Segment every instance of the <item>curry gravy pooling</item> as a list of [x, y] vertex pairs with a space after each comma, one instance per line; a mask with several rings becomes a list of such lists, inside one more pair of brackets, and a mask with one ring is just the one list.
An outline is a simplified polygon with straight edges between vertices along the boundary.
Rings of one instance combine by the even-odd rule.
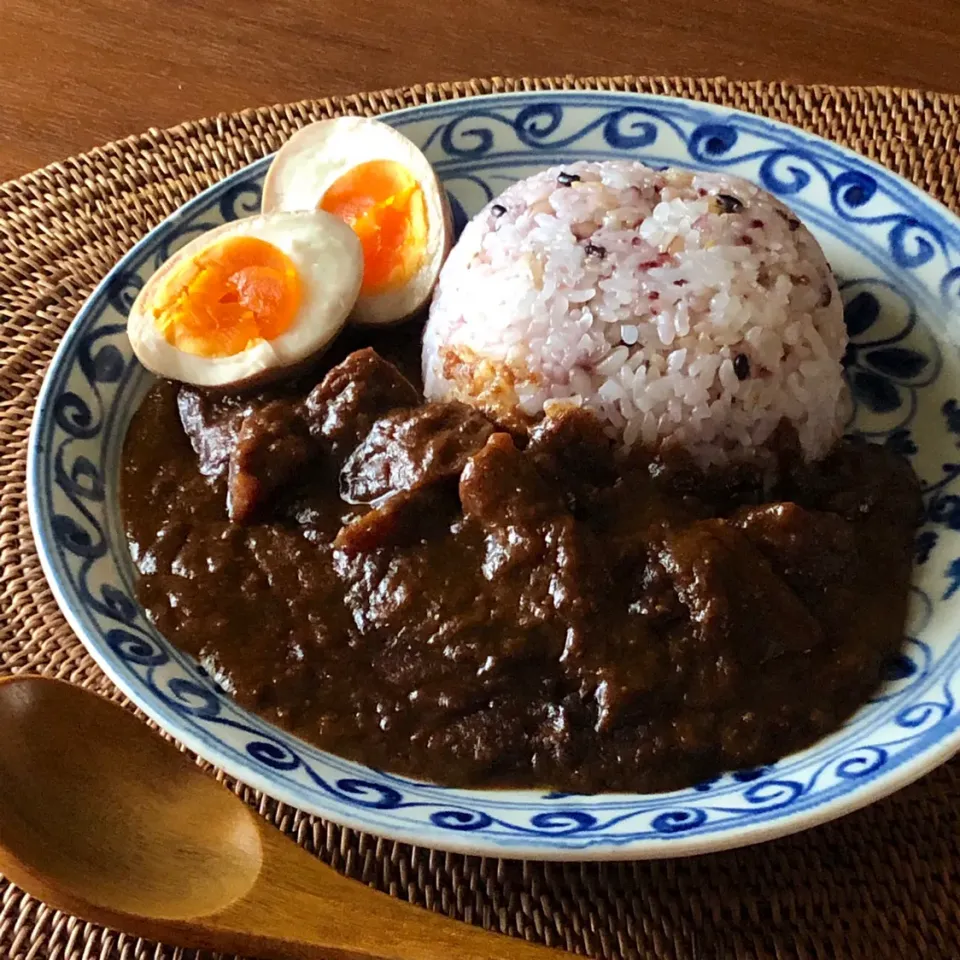
[[206, 666], [239, 703], [322, 748], [376, 767], [452, 785], [546, 786], [577, 791], [655, 791], [680, 787], [719, 772], [769, 763], [836, 728], [869, 697], [901, 643], [919, 501], [918, 483], [907, 463], [883, 448], [842, 440], [820, 464], [805, 465], [790, 430], [780, 430], [762, 465], [702, 473], [681, 457], [618, 459], [595, 421], [577, 411], [541, 423], [526, 439], [511, 438], [474, 409], [455, 403], [423, 404], [410, 372], [418, 365], [418, 335], [406, 330], [369, 339], [378, 351], [339, 352], [310, 380], [244, 398], [217, 397], [164, 381], [153, 387], [130, 427], [124, 454], [121, 503], [142, 602], [159, 631]]

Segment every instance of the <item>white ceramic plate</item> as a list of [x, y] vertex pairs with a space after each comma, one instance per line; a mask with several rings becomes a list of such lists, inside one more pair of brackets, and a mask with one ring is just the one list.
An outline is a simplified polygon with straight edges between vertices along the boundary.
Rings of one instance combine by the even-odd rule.
[[849, 428], [908, 453], [924, 484], [925, 521], [918, 537], [912, 608], [901, 655], [890, 665], [887, 685], [836, 734], [767, 768], [737, 772], [667, 795], [592, 795], [448, 789], [393, 776], [326, 754], [239, 708], [191, 661], [151, 628], [135, 598], [134, 577], [118, 513], [117, 486], [121, 445], [129, 419], [152, 379], [133, 358], [125, 333], [125, 315], [142, 282], [171, 252], [212, 225], [257, 211], [267, 159], [254, 164], [191, 201], [132, 250], [110, 274], [77, 316], [51, 366], [36, 414], [29, 463], [29, 504], [44, 569], [72, 626], [106, 672], [143, 710], [200, 755], [283, 801], [351, 826], [422, 845], [479, 854], [561, 859], [644, 858], [704, 852], [780, 836], [834, 818], [889, 793], [945, 760], [960, 746], [960, 440], [960, 356], [960, 223], [942, 207], [891, 173], [845, 150], [782, 124], [726, 109], [674, 99], [614, 93], [542, 92], [426, 105], [384, 118], [422, 146], [450, 192], [460, 224], [507, 184], [543, 166], [579, 158], [638, 158], [652, 165], [672, 164], [734, 173], [755, 180], [794, 207], [819, 238], [840, 280], [852, 342], [846, 365], [857, 408]]

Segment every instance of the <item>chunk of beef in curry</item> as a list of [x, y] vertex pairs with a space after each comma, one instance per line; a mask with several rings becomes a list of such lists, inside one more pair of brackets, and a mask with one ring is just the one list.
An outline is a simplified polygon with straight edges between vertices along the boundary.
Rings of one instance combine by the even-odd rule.
[[237, 700], [306, 739], [377, 767], [452, 784], [540, 785], [579, 791], [671, 789], [727, 769], [766, 764], [835, 728], [870, 695], [900, 644], [919, 496], [908, 464], [884, 449], [843, 440], [822, 463], [805, 465], [789, 432], [781, 431], [760, 466], [701, 472], [679, 455], [655, 459], [619, 454], [591, 414], [576, 409], [542, 422], [525, 437], [511, 436], [469, 406], [421, 402], [415, 385], [371, 348], [352, 353], [317, 382], [248, 397], [213, 397], [163, 382], [147, 397], [131, 428], [125, 451], [122, 488], [124, 518], [145, 607], [163, 634], [197, 657]]

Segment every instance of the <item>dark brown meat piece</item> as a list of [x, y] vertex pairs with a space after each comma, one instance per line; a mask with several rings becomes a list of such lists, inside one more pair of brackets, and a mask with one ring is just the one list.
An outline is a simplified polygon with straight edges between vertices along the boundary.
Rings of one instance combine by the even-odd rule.
[[540, 476], [530, 459], [518, 450], [508, 434], [494, 433], [483, 449], [469, 460], [460, 478], [459, 495], [465, 517], [479, 524], [485, 537], [485, 556], [481, 569], [484, 577], [498, 589], [500, 610], [514, 610], [517, 623], [525, 629], [558, 616], [565, 620], [578, 617], [593, 606], [595, 596], [592, 586], [598, 578], [587, 561], [586, 532], [578, 530], [559, 493]]
[[600, 490], [611, 486], [616, 482], [617, 474], [612, 440], [604, 433], [601, 422], [591, 413], [580, 409], [571, 409], [545, 419], [535, 426], [530, 434], [527, 452], [540, 474], [555, 488], [562, 492], [575, 514], [595, 506]]
[[200, 470], [205, 476], [220, 476], [226, 473], [231, 454], [244, 417], [254, 408], [254, 401], [232, 396], [216, 396], [194, 387], [184, 385], [180, 387], [177, 397], [177, 406], [182, 426], [198, 458]]
[[[906, 595], [898, 588], [910, 575], [911, 528], [904, 525], [904, 516], [886, 518], [882, 521], [883, 533], [876, 537], [874, 525], [865, 520], [849, 521], [836, 514], [807, 510], [790, 502], [740, 509], [732, 519], [819, 621], [837, 660], [850, 670], [868, 678], [867, 685], [877, 681], [886, 654], [898, 645], [906, 612]], [[910, 505], [909, 496], [903, 502]]]
[[242, 421], [229, 461], [227, 507], [229, 518], [236, 523], [247, 522], [262, 510], [269, 498], [284, 486], [317, 452], [317, 443], [310, 435], [299, 406], [283, 400], [275, 400], [248, 414]]
[[595, 729], [599, 732], [607, 731], [631, 721], [637, 705], [652, 692], [656, 691], [671, 668], [666, 652], [644, 628], [642, 622], [637, 624], [636, 635], [625, 634], [617, 638], [620, 642], [606, 644], [607, 660], [596, 670], [593, 694], [597, 710]]
[[792, 590], [774, 571], [767, 560], [742, 532], [723, 520], [705, 520], [666, 535], [657, 553], [657, 560], [673, 581], [678, 596], [689, 612], [693, 632], [708, 648], [734, 651], [738, 660], [765, 663], [785, 653], [807, 651], [824, 641], [822, 628]]
[[376, 421], [365, 438], [345, 462], [340, 478], [340, 495], [349, 503], [369, 503], [400, 491], [408, 491], [458, 477], [471, 456], [481, 450], [495, 428], [479, 411], [462, 403], [451, 402], [397, 410]]
[[419, 529], [423, 528], [431, 519], [430, 514], [437, 509], [436, 499], [423, 490], [399, 491], [383, 504], [352, 521], [341, 529], [334, 540], [334, 547], [348, 554], [370, 553], [388, 546], [399, 546], [415, 538]]
[[858, 560], [856, 531], [850, 523], [835, 514], [807, 510], [791, 502], [778, 502], [751, 507], [744, 507], [733, 514], [730, 522], [744, 533], [753, 545], [764, 554], [774, 569], [813, 611], [821, 606], [829, 587], [842, 587], [845, 582], [851, 586], [857, 574]]
[[441, 752], [465, 767], [488, 777], [496, 774], [497, 769], [508, 769], [522, 760], [526, 751], [523, 745], [529, 737], [529, 720], [514, 710], [510, 710], [511, 704], [493, 700], [468, 713], [436, 727], [427, 740], [428, 750]]
[[546, 516], [563, 512], [565, 508], [559, 493], [552, 490], [531, 461], [518, 450], [509, 434], [496, 432], [487, 441], [483, 449], [470, 458], [462, 473], [459, 486], [460, 499], [465, 516], [480, 521], [484, 526], [498, 528], [508, 524], [533, 523]]
[[229, 461], [228, 514], [234, 522], [246, 522], [262, 512], [272, 496], [284, 488], [318, 455], [329, 453], [339, 462], [365, 436], [376, 419], [397, 406], [409, 406], [417, 401], [416, 391], [394, 366], [381, 358], [371, 348], [354, 352], [328, 373], [303, 402], [276, 400], [243, 409], [240, 423], [226, 420], [209, 444], [219, 458], [232, 440], [232, 449], [226, 449]]
[[343, 462], [367, 434], [375, 421], [396, 408], [414, 406], [418, 401], [417, 391], [395, 366], [382, 358], [370, 347], [353, 353], [331, 370], [306, 398], [304, 409], [311, 434], [323, 440], [336, 460]]

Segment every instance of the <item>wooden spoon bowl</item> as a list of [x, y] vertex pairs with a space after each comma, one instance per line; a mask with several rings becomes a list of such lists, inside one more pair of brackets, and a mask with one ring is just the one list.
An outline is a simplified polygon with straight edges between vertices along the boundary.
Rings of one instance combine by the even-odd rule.
[[563, 954], [513, 938], [499, 936], [416, 908], [342, 877], [290, 841], [129, 712], [72, 684], [39, 677], [13, 677], [0, 682], [0, 871], [23, 889], [61, 911], [138, 936], [182, 946], [269, 957], [338, 960], [543, 960]]

